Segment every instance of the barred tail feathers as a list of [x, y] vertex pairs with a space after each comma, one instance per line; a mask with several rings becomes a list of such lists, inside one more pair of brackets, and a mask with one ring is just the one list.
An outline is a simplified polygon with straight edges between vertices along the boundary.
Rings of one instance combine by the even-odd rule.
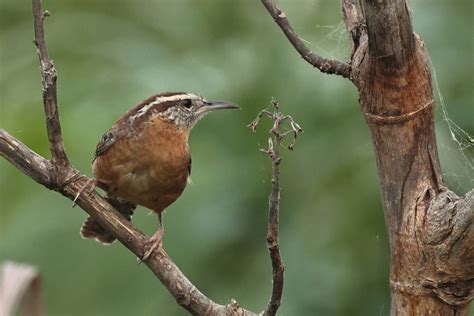
[[94, 239], [99, 242], [103, 244], [108, 245], [115, 241], [115, 237], [109, 233], [101, 226], [99, 222], [95, 220], [90, 216], [88, 216], [85, 221], [81, 227], [80, 232], [81, 237], [85, 239]]
[[[80, 234], [82, 238], [93, 239], [103, 244], [108, 245], [115, 241], [115, 237], [111, 233], [104, 229], [100, 223], [92, 217], [88, 216], [85, 221], [81, 227]], [[115, 197], [105, 196], [106, 200], [118, 211], [125, 216], [127, 220], [131, 221], [132, 216], [137, 205], [124, 200], [119, 199]]]

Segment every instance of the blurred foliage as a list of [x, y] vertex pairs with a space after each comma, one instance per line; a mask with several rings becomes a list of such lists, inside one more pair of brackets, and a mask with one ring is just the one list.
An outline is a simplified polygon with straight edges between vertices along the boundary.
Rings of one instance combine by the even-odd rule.
[[[154, 93], [166, 91], [195, 91], [210, 99], [226, 99], [240, 104], [243, 110], [213, 113], [197, 125], [190, 140], [193, 156], [193, 183], [163, 217], [166, 223], [165, 247], [178, 265], [197, 286], [217, 302], [225, 303], [234, 298], [247, 308], [257, 311], [264, 309], [271, 285], [271, 268], [265, 244], [267, 197], [270, 187], [271, 162], [257, 150], [267, 142], [264, 125], [254, 134], [245, 127], [262, 107], [268, 105], [272, 96], [279, 100], [283, 111], [292, 114], [305, 130], [293, 153], [285, 153], [282, 168], [281, 247], [287, 268], [284, 299], [280, 315], [389, 315], [388, 250], [373, 152], [369, 133], [358, 106], [356, 89], [345, 79], [320, 74], [298, 56], [258, 1], [204, 0], [158, 0], [154, 1], [94, 0], [73, 1], [45, 0], [43, 6], [53, 14], [46, 21], [46, 35], [50, 53], [59, 72], [59, 95], [63, 134], [70, 159], [79, 170], [91, 176], [91, 158], [97, 141], [119, 116], [134, 104]], [[0, 261], [8, 259], [37, 265], [43, 274], [47, 315], [187, 315], [144, 265], [137, 266], [134, 256], [118, 244], [107, 247], [79, 238], [78, 230], [86, 215], [78, 209], [71, 209], [71, 201], [36, 184], [0, 158]], [[30, 1], [0, 0], [0, 125], [42, 155], [49, 156], [41, 104], [41, 89], [38, 63], [33, 43]], [[474, 131], [473, 110], [473, 64], [472, 1], [419, 1], [412, 1], [415, 29], [426, 42], [451, 119], [472, 135]], [[350, 50], [340, 14], [339, 1], [281, 0], [280, 4], [300, 34], [314, 51], [328, 57], [346, 59]], [[462, 151], [449, 135], [445, 118], [438, 107], [436, 122], [442, 164], [450, 185], [460, 194], [473, 185], [472, 174], [463, 155], [472, 159], [472, 147]], [[141, 208], [135, 217], [136, 225], [150, 234], [157, 228], [156, 218]]]

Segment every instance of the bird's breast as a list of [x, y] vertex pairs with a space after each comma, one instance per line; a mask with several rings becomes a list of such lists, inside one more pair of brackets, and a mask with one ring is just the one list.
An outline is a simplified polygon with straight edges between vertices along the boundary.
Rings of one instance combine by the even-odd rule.
[[94, 171], [99, 181], [107, 184], [109, 191], [122, 198], [160, 212], [179, 197], [185, 188], [189, 172], [190, 156], [187, 131], [178, 129], [168, 123], [158, 124], [151, 122], [139, 134], [118, 140], [104, 155], [98, 157], [94, 164]]

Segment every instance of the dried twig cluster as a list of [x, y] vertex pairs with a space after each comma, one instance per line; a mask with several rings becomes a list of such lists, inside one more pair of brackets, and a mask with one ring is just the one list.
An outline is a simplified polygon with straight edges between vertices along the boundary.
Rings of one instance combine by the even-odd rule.
[[[283, 115], [279, 110], [279, 103], [273, 98], [271, 102], [274, 109], [274, 113], [265, 109], [260, 111], [257, 117], [247, 126], [255, 132], [261, 119], [264, 115], [273, 121], [273, 125], [269, 132], [268, 143], [268, 148], [259, 149], [268, 155], [272, 161], [272, 168], [273, 172], [272, 179], [272, 189], [269, 196], [269, 213], [267, 235], [267, 246], [271, 257], [273, 274], [273, 281], [272, 294], [267, 306], [266, 315], [272, 315], [276, 314], [280, 304], [283, 291], [284, 275], [285, 268], [281, 256], [279, 245], [279, 219], [280, 197], [281, 186], [280, 185], [280, 166], [281, 160], [280, 149], [282, 140], [286, 137], [291, 135], [292, 139], [288, 147], [289, 150], [293, 150], [295, 145], [298, 134], [303, 131], [299, 125], [290, 115]], [[288, 122], [290, 127], [286, 130], [282, 130], [282, 123]]]
[[[271, 105], [275, 108], [275, 112], [271, 112], [265, 109], [260, 111], [256, 118], [247, 126], [255, 132], [262, 116], [265, 116], [274, 121], [273, 126], [270, 130], [270, 136], [268, 139], [268, 148], [261, 149], [261, 151], [268, 154], [271, 159], [275, 159], [274, 143], [273, 139], [275, 139], [275, 142], [281, 143], [281, 141], [289, 135], [292, 135], [292, 139], [287, 147], [289, 150], [293, 150], [299, 133], [303, 132], [303, 130], [299, 125], [292, 117], [291, 115], [283, 115], [279, 110], [279, 103], [272, 97]], [[288, 121], [290, 128], [284, 131], [281, 131], [281, 124]]]

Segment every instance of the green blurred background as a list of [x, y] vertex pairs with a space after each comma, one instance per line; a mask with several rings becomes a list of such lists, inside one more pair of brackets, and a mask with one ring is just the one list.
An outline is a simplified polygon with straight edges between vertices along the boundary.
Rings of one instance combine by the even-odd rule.
[[[84, 173], [91, 175], [90, 163], [97, 141], [119, 116], [136, 103], [159, 91], [194, 91], [210, 99], [226, 99], [240, 104], [243, 110], [214, 113], [198, 124], [190, 140], [193, 157], [193, 182], [178, 201], [170, 206], [164, 217], [166, 224], [165, 247], [177, 264], [200, 289], [217, 302], [226, 303], [233, 297], [246, 308], [259, 312], [265, 306], [271, 287], [271, 268], [265, 244], [267, 205], [271, 168], [270, 161], [257, 150], [266, 144], [266, 123], [254, 135], [246, 126], [260, 109], [268, 105], [272, 95], [279, 100], [283, 111], [292, 114], [305, 130], [293, 153], [285, 152], [282, 167], [281, 246], [287, 271], [281, 315], [389, 315], [388, 250], [373, 152], [369, 132], [360, 112], [355, 87], [340, 77], [322, 75], [299, 57], [258, 1], [204, 0], [77, 1], [49, 0], [42, 5], [53, 14], [46, 21], [46, 35], [50, 53], [59, 72], [59, 97], [64, 140], [71, 162]], [[71, 209], [71, 201], [36, 184], [0, 158], [0, 260], [13, 260], [38, 266], [44, 278], [46, 315], [187, 315], [144, 265], [137, 266], [134, 256], [118, 243], [108, 247], [79, 237], [79, 228], [86, 215], [79, 209]], [[0, 0], [0, 126], [44, 156], [49, 157], [41, 103], [41, 88], [38, 63], [33, 43], [30, 1]], [[420, 1], [412, 1], [414, 27], [426, 42], [450, 118], [470, 135], [474, 134], [473, 107], [473, 1]], [[324, 56], [345, 59], [350, 52], [338, 1], [286, 0], [279, 2], [296, 29], [314, 51]], [[454, 129], [459, 144], [449, 135], [448, 120], [437, 103], [437, 135], [443, 167], [448, 183], [460, 195], [473, 186], [473, 149], [466, 136]], [[137, 226], [150, 234], [156, 229], [156, 218], [141, 208], [133, 219]]]

